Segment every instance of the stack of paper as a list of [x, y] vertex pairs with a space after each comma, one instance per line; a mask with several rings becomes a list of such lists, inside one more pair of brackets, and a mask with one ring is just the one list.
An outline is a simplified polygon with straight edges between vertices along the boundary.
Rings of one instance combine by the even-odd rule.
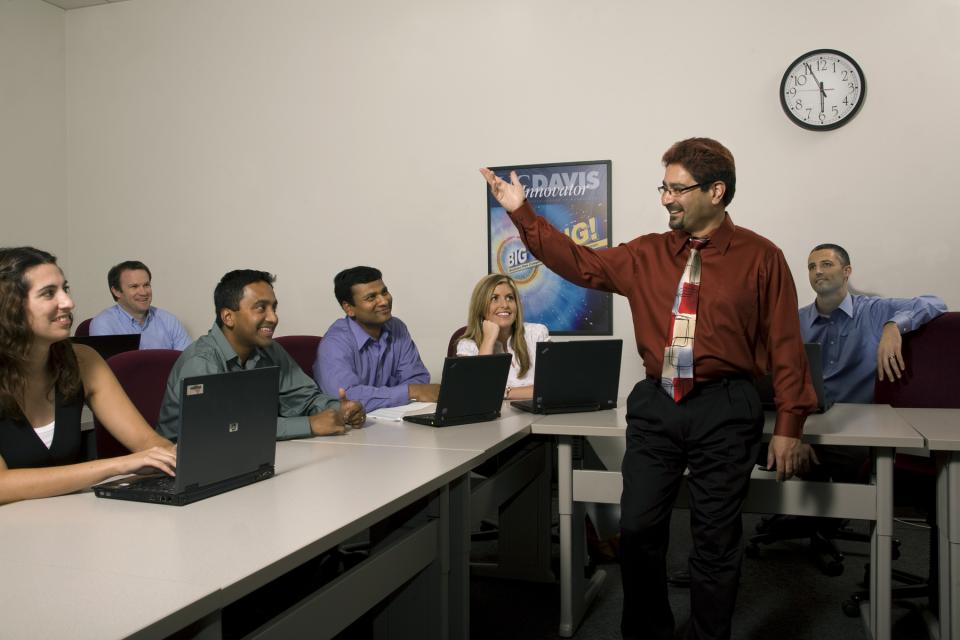
[[381, 408], [367, 414], [367, 418], [390, 421], [401, 421], [405, 415], [419, 413], [425, 413], [427, 409], [435, 410], [436, 403], [420, 402], [411, 402], [411, 403], [395, 407], [389, 407]]

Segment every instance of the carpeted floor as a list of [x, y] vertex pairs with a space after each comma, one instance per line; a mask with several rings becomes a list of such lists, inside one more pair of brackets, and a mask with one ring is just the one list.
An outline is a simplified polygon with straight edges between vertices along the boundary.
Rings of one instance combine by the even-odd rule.
[[[840, 603], [860, 587], [869, 553], [868, 544], [841, 542], [841, 550], [847, 555], [844, 573], [836, 578], [824, 575], [811, 560], [805, 542], [785, 542], [763, 548], [759, 557], [744, 559], [742, 580], [734, 622], [733, 640], [816, 640], [827, 639], [858, 640], [867, 638], [861, 620], [844, 615]], [[559, 615], [559, 584], [536, 584], [475, 578], [471, 582], [471, 637], [475, 640], [556, 638]], [[576, 640], [602, 640], [619, 638], [619, 620], [622, 603], [619, 568], [616, 564], [599, 565], [609, 574], [602, 589], [575, 636]], [[897, 521], [894, 535], [902, 541], [902, 553], [893, 567], [926, 575], [928, 559], [928, 530]], [[894, 622], [893, 637], [897, 640], [927, 639], [925, 623], [916, 606], [924, 601], [894, 602], [892, 613]], [[668, 571], [684, 568], [690, 544], [687, 510], [675, 510], [672, 525], [672, 543], [668, 560]], [[678, 626], [685, 624], [689, 617], [688, 590], [670, 587], [670, 598]], [[760, 516], [746, 514], [744, 521], [747, 535], [752, 534]], [[852, 527], [867, 532], [867, 523], [853, 522]]]

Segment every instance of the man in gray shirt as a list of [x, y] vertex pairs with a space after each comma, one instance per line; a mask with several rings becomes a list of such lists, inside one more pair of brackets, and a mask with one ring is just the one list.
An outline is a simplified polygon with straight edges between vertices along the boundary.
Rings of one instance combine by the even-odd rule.
[[282, 347], [272, 340], [278, 322], [277, 303], [273, 288], [274, 276], [266, 272], [253, 270], [235, 270], [224, 275], [214, 291], [216, 322], [209, 332], [186, 349], [176, 362], [168, 379], [158, 427], [159, 434], [176, 441], [180, 430], [181, 382], [188, 377], [239, 370], [276, 366], [280, 368], [279, 411], [277, 423], [277, 439], [287, 439], [342, 434], [349, 427], [362, 427], [366, 418], [362, 405], [347, 399], [342, 388], [339, 400], [323, 394]]

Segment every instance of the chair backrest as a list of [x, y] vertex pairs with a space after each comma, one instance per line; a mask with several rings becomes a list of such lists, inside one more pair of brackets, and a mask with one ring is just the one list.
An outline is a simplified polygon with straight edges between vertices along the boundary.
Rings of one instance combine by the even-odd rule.
[[454, 331], [452, 335], [448, 344], [447, 356], [452, 357], [456, 356], [457, 350], [457, 344], [466, 331], [466, 326], [463, 326]]
[[290, 335], [275, 338], [274, 340], [284, 348], [288, 353], [300, 366], [309, 377], [313, 378], [313, 366], [316, 359], [318, 346], [322, 338], [321, 336], [307, 335]]
[[[127, 395], [144, 418], [152, 427], [156, 428], [169, 373], [182, 352], [174, 350], [157, 349], [124, 352], [111, 357], [107, 361]], [[115, 439], [95, 417], [95, 426], [98, 458], [112, 457], [129, 453], [128, 449]]]
[[89, 331], [92, 318], [89, 318], [84, 320], [78, 324], [75, 330], [74, 335], [80, 337], [85, 337], [90, 335]]
[[906, 370], [901, 378], [893, 382], [877, 380], [875, 384], [875, 402], [900, 407], [960, 408], [960, 328], [960, 312], [947, 312], [917, 330], [904, 335], [902, 349]]

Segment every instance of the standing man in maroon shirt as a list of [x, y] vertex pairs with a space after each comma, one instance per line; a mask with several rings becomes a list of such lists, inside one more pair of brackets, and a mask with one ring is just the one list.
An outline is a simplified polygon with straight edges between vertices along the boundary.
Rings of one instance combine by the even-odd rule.
[[[659, 189], [671, 232], [642, 236], [613, 248], [597, 250], [578, 245], [534, 212], [515, 173], [509, 184], [486, 169], [481, 170], [494, 196], [510, 215], [528, 249], [549, 268], [577, 285], [623, 294], [630, 301], [638, 350], [648, 377], [636, 384], [627, 401], [626, 451], [622, 465], [624, 487], [621, 502], [621, 554], [624, 600], [621, 628], [624, 638], [673, 639], [674, 620], [667, 596], [665, 565], [671, 512], [684, 470], [688, 468], [693, 548], [689, 563], [691, 578], [691, 617], [687, 639], [729, 639], [740, 572], [742, 528], [741, 509], [761, 441], [764, 412], [751, 379], [771, 368], [777, 401], [776, 428], [768, 449], [768, 465], [776, 465], [778, 480], [793, 476], [797, 464], [804, 417], [816, 407], [816, 396], [809, 381], [799, 327], [796, 289], [782, 252], [767, 239], [734, 224], [726, 210], [736, 190], [734, 156], [721, 144], [708, 138], [692, 138], [675, 143], [662, 157], [666, 172]], [[701, 272], [693, 342], [693, 387], [679, 400], [668, 393], [670, 382], [662, 380], [665, 350], [674, 330], [673, 308], [680, 280], [690, 254], [689, 239], [708, 239], [700, 250]]]

